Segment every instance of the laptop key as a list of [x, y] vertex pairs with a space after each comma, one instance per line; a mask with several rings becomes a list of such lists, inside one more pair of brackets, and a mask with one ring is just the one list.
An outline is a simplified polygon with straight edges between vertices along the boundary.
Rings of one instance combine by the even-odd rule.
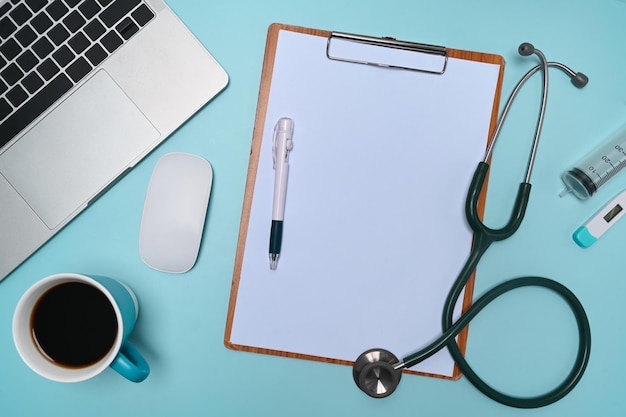
[[22, 80], [22, 84], [30, 94], [33, 94], [40, 88], [44, 85], [44, 81], [39, 76], [36, 72], [32, 72]]
[[9, 61], [13, 59], [21, 53], [22, 49], [16, 41], [12, 38], [0, 45], [0, 51], [5, 58]]
[[62, 18], [69, 10], [66, 5], [61, 2], [61, 0], [54, 0], [46, 9], [46, 10], [52, 18], [54, 20], [58, 20]]
[[0, 98], [0, 120], [4, 119], [6, 117], [11, 113], [12, 109], [11, 105], [3, 98]]
[[22, 4], [17, 6], [8, 14], [12, 17], [16, 24], [20, 26], [27, 22], [30, 17], [32, 17], [32, 12], [24, 5]]
[[19, 56], [16, 60], [17, 63], [24, 72], [27, 73], [36, 66], [39, 62], [38, 58], [29, 50], [27, 50]]
[[0, 17], [4, 16], [11, 8], [11, 5], [8, 3], [6, 3], [0, 7]]
[[54, 44], [58, 46], [64, 42], [70, 35], [68, 31], [60, 24], [57, 24], [56, 26], [51, 29], [48, 33], [49, 38], [54, 42]]
[[82, 4], [78, 6], [78, 8], [83, 15], [84, 15], [86, 19], [90, 19], [96, 15], [101, 9], [101, 6], [96, 3], [95, 0], [87, 0], [82, 3]]
[[97, 20], [93, 20], [93, 21], [86, 25], [84, 29], [85, 32], [89, 37], [92, 41], [96, 41], [100, 36], [104, 34], [106, 30], [104, 26], [98, 21]]
[[52, 57], [57, 63], [61, 67], [65, 67], [73, 60], [75, 56], [68, 46], [64, 45], [53, 53]]
[[0, 74], [2, 78], [9, 86], [12, 86], [18, 82], [24, 75], [23, 71], [14, 63], [10, 63]]
[[23, 103], [28, 97], [28, 95], [24, 89], [18, 84], [6, 93], [6, 97], [11, 103], [15, 107], [17, 107]]
[[30, 8], [35, 13], [41, 10], [48, 2], [47, 0], [26, 0], [26, 3]]
[[90, 72], [92, 68], [85, 58], [80, 57], [66, 69], [67, 74], [71, 77], [74, 82], [78, 82], [83, 78]]
[[109, 52], [110, 53], [114, 51], [120, 46], [123, 44], [123, 40], [118, 36], [116, 32], [112, 31], [111, 31], [100, 40], [102, 44]]
[[85, 54], [85, 55], [92, 65], [96, 66], [102, 62], [108, 55], [106, 51], [98, 44], [94, 44]]
[[57, 65], [53, 62], [51, 58], [48, 58], [40, 64], [37, 68], [38, 73], [46, 80], [52, 79], [60, 70]]
[[16, 135], [25, 128], [67, 92], [72, 88], [72, 82], [65, 74], [61, 73], [48, 84], [44, 87], [20, 108], [18, 109], [0, 125], [0, 148], [7, 143]]
[[131, 15], [139, 25], [143, 27], [147, 23], [155, 16], [153, 12], [144, 4], [143, 4], [134, 11], [133, 11]]
[[102, 21], [106, 26], [110, 28], [113, 26], [127, 14], [133, 10], [136, 6], [140, 4], [140, 0], [116, 0], [112, 3], [104, 10], [99, 15]]
[[69, 31], [73, 33], [77, 32], [86, 22], [85, 20], [78, 11], [72, 11], [68, 16], [63, 19], [63, 22], [66, 26]]
[[35, 42], [32, 48], [39, 58], [43, 59], [54, 50], [54, 46], [52, 44], [47, 38], [44, 37]]
[[0, 120], [4, 119], [6, 117], [11, 113], [12, 109], [10, 105], [4, 98], [0, 98]]
[[28, 46], [37, 39], [37, 35], [30, 26], [26, 25], [15, 34], [15, 37], [20, 43], [24, 48]]
[[80, 54], [92, 44], [83, 33], [79, 32], [71, 38], [67, 43], [71, 46], [75, 53]]
[[130, 39], [134, 34], [138, 32], [139, 28], [129, 17], [125, 17], [116, 27], [116, 29], [121, 36], [126, 40]]
[[52, 20], [43, 12], [33, 18], [30, 23], [35, 30], [40, 34], [45, 33], [53, 24]]
[[0, 20], [0, 35], [3, 39], [7, 39], [8, 38], [14, 33], [17, 28], [17, 26], [7, 17], [5, 17]]

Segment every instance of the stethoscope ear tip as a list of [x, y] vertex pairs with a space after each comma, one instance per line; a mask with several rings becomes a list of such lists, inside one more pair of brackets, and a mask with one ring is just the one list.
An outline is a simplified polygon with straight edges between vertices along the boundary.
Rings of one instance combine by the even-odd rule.
[[523, 56], [529, 56], [535, 52], [535, 48], [534, 47], [531, 43], [525, 42], [518, 47], [518, 53]]
[[395, 367], [400, 362], [397, 357], [390, 352], [384, 349], [371, 349], [359, 355], [353, 366], [353, 378], [358, 387], [366, 394], [374, 398], [383, 398], [392, 394], [399, 384], [402, 374], [402, 370]]
[[585, 87], [587, 85], [589, 80], [587, 76], [581, 72], [577, 72], [571, 79], [571, 81], [576, 87], [581, 88]]

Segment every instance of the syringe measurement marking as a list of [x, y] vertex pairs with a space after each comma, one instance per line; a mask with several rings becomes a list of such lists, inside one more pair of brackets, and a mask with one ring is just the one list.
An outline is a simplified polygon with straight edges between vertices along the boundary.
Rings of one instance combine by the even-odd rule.
[[[618, 162], [617, 166], [613, 165], [609, 156], [603, 155], [601, 159], [604, 162], [611, 165], [612, 169], [609, 169], [603, 177], [594, 166], [590, 166], [589, 170], [595, 174], [599, 179], [598, 185], [602, 185], [610, 179], [614, 173], [618, 172], [621, 167], [626, 163], [626, 158], [622, 159]], [[619, 145], [615, 145], [613, 148], [626, 157], [626, 154], [623, 147]]]
[[614, 170], [615, 168], [616, 167], [612, 164], [611, 159], [606, 156], [603, 156], [602, 159], [605, 163], [607, 163], [611, 165]]

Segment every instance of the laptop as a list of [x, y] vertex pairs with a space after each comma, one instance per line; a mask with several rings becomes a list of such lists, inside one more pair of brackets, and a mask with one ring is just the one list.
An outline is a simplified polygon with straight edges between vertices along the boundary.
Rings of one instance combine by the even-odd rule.
[[0, 281], [97, 198], [228, 84], [228, 77], [223, 69], [162, 0], [0, 0], [0, 210]]

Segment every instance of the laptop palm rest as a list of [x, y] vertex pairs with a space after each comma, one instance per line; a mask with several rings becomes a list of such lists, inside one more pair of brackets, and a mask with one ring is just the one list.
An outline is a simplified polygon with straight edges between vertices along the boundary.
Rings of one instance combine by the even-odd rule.
[[56, 228], [73, 213], [82, 208], [96, 195], [147, 151], [161, 135], [106, 72], [101, 70], [36, 125], [0, 157], [0, 172], [50, 229]]

